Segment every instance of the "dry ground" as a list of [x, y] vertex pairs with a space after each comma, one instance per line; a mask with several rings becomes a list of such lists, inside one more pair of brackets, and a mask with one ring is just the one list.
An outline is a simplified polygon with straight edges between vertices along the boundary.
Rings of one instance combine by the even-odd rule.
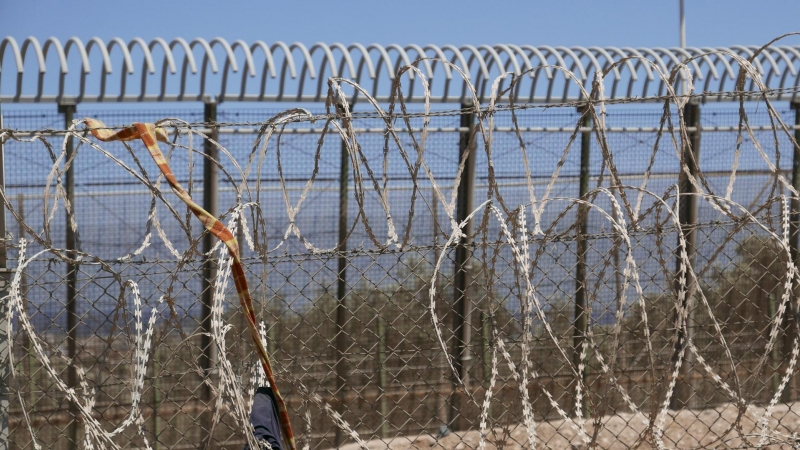
[[[692, 449], [697, 448], [754, 448], [760, 437], [760, 428], [756, 421], [764, 411], [764, 407], [752, 407], [740, 420], [738, 429], [732, 426], [738, 414], [737, 408], [731, 404], [717, 408], [701, 410], [684, 410], [670, 413], [665, 422], [664, 444], [668, 448]], [[440, 449], [466, 450], [478, 448], [480, 436], [479, 431], [471, 430], [466, 432], [452, 433], [436, 442], [433, 436], [427, 435], [400, 437], [389, 440], [374, 440], [366, 442], [370, 449], [408, 450], [413, 449], [427, 450]], [[647, 427], [644, 417], [626, 413], [603, 417], [597, 439], [597, 449], [627, 449], [632, 447]], [[581, 449], [587, 447], [570, 424], [562, 420], [546, 422], [538, 422], [536, 428], [536, 449]], [[498, 428], [488, 434], [486, 449], [529, 449], [527, 430], [521, 423], [504, 429]], [[800, 434], [800, 402], [777, 405], [773, 411], [769, 427], [787, 437], [795, 433]], [[779, 442], [773, 441], [766, 449], [800, 449], [800, 440], [792, 444], [787, 441]], [[655, 448], [652, 437], [637, 448], [644, 450]], [[587, 433], [592, 436], [594, 429], [593, 422], [586, 422]], [[356, 443], [341, 447], [345, 450], [358, 450]]]

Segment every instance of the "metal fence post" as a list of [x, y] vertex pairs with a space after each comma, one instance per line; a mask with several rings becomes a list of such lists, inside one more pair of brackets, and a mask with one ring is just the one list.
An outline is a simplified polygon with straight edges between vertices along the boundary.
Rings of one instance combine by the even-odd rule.
[[490, 387], [491, 371], [490, 351], [492, 346], [491, 329], [491, 315], [484, 310], [488, 308], [481, 308], [480, 313], [481, 349], [482, 374], [483, 384], [487, 389]]
[[[780, 378], [778, 370], [780, 366], [779, 347], [776, 342], [770, 352], [770, 360], [771, 366], [770, 385], [773, 395], [777, 393], [780, 385]], [[772, 292], [768, 296], [768, 311], [770, 323], [775, 320], [777, 312], [777, 308], [775, 296]]]
[[153, 384], [153, 403], [152, 407], [153, 423], [153, 434], [154, 438], [153, 447], [154, 450], [160, 450], [162, 446], [160, 439], [161, 429], [161, 422], [159, 412], [159, 408], [162, 400], [161, 397], [161, 376], [162, 366], [159, 353], [161, 347], [157, 340], [154, 345], [153, 358], [153, 371], [154, 375]]
[[[33, 361], [36, 359], [32, 353], [30, 338], [27, 333], [23, 333], [22, 340], [23, 347], [25, 351], [25, 368], [28, 375], [28, 389], [29, 387], [28, 398], [29, 403], [32, 407], [36, 404], [35, 389], [35, 379], [33, 369]], [[26, 237], [26, 232], [24, 227], [25, 213], [25, 198], [24, 194], [18, 194], [18, 200], [17, 211], [20, 219], [18, 226], [18, 239]], [[20, 275], [20, 294], [22, 297], [22, 307], [24, 311], [28, 312], [27, 289], [27, 277], [24, 269]]]
[[[67, 385], [73, 389], [77, 387], [78, 381], [75, 358], [77, 353], [77, 330], [78, 318], [76, 310], [77, 296], [77, 278], [80, 265], [68, 262], [67, 267], [66, 292], [67, 347], [67, 355], [70, 362], [67, 374]], [[69, 212], [66, 216], [66, 249], [69, 258], [73, 260], [77, 259], [77, 234], [72, 225], [76, 213], [75, 194], [75, 161], [72, 161], [65, 175], [65, 187], [67, 200], [70, 206]], [[58, 106], [58, 112], [64, 115], [64, 128], [68, 129], [72, 124], [78, 103], [71, 101], [61, 101]], [[78, 448], [78, 426], [76, 405], [70, 402], [70, 412], [72, 416], [72, 420], [69, 426], [67, 435], [70, 441], [71, 448]], [[65, 156], [67, 161], [73, 158], [74, 150], [73, 138], [69, 137], [66, 142], [65, 149]]]
[[[791, 258], [796, 266], [800, 261], [800, 198], [793, 195], [791, 199], [790, 226]], [[800, 313], [795, 305], [795, 301], [790, 303], [790, 312], [784, 320], [785, 331], [783, 348], [787, 351], [793, 347], [793, 343], [798, 334], [798, 326], [800, 326]], [[792, 153], [792, 186], [800, 192], [800, 147], [794, 146]], [[797, 392], [800, 388], [800, 377], [794, 377], [795, 383], [787, 385], [781, 398], [785, 403], [795, 400]], [[800, 102], [792, 102], [791, 107], [794, 111], [795, 118], [794, 122], [795, 126], [800, 126]], [[794, 138], [797, 144], [800, 145], [800, 128], [795, 128], [794, 133]]]
[[[10, 373], [10, 350], [7, 332], [8, 326], [6, 315], [8, 306], [7, 302], [1, 302], [0, 307], [0, 450], [6, 450], [10, 448], [9, 435], [9, 396], [8, 377]], [[2, 242], [0, 246], [0, 294], [5, 295], [10, 281], [10, 270], [7, 263], [7, 234], [5, 216], [6, 209], [4, 203], [0, 201], [0, 238]], [[4, 141], [0, 140], [0, 188], [5, 194], [4, 169]], [[0, 128], [3, 127], [2, 109], [0, 111]]]
[[[205, 372], [207, 377], [213, 372], [216, 350], [211, 343], [211, 312], [214, 290], [214, 281], [216, 274], [216, 269], [213, 255], [204, 256], [202, 284], [202, 332], [201, 347], [203, 352], [200, 366]], [[218, 160], [218, 148], [207, 139], [204, 143], [204, 152], [207, 156], [203, 163], [203, 208], [216, 218], [218, 211], [218, 169], [214, 161]], [[214, 124], [217, 120], [217, 103], [211, 100], [204, 102], [204, 122]], [[203, 240], [202, 250], [205, 255], [212, 250], [216, 238], [208, 231]], [[218, 140], [218, 129], [212, 125], [212, 130], [209, 136], [211, 139]], [[206, 398], [210, 399], [211, 389], [207, 384], [205, 390], [207, 394]]]
[[[216, 347], [212, 342], [211, 336], [212, 328], [212, 306], [215, 287], [216, 267], [215, 258], [210, 253], [215, 243], [215, 238], [210, 232], [206, 232], [203, 239], [202, 248], [203, 254], [202, 279], [201, 346], [200, 367], [204, 372], [206, 379], [203, 384], [202, 399], [206, 402], [206, 406], [210, 405], [213, 394], [210, 381], [215, 366], [216, 356]], [[208, 140], [204, 141], [204, 152], [206, 156], [203, 162], [203, 208], [216, 218], [218, 214], [218, 169], [216, 163], [218, 159], [218, 148]], [[217, 121], [217, 104], [215, 100], [207, 99], [204, 103], [204, 112], [203, 119], [211, 129], [209, 137], [218, 142], [218, 129], [215, 125]], [[206, 432], [211, 433], [209, 416]], [[213, 438], [209, 433], [207, 443]]]
[[379, 314], [377, 320], [377, 332], [378, 338], [377, 353], [378, 375], [379, 401], [379, 409], [381, 416], [380, 437], [384, 439], [388, 438], [388, 426], [389, 424], [387, 398], [386, 399], [387, 378], [387, 374], [385, 365], [386, 361], [386, 354], [387, 334], [386, 319]]
[[[347, 248], [348, 218], [348, 204], [349, 170], [350, 160], [346, 141], [342, 139], [340, 150], [339, 219], [338, 223], [337, 266], [337, 282], [335, 319], [336, 323], [335, 352], [336, 394], [337, 398], [337, 411], [342, 415], [345, 408], [345, 391], [347, 387], [348, 369], [349, 364], [346, 357], [348, 346], [348, 336], [345, 329], [347, 322], [348, 311], [346, 305], [347, 283], [346, 277], [347, 259], [344, 253]], [[335, 447], [341, 447], [346, 435], [340, 427], [336, 427], [335, 440]], [[346, 130], [349, 126], [346, 119], [342, 119], [342, 127]], [[340, 114], [344, 113], [341, 105], [337, 103], [337, 110]]]
[[[434, 412], [435, 418], [439, 423], [441, 428], [447, 429], [449, 411], [448, 407], [449, 399], [445, 399], [443, 394], [449, 383], [448, 377], [449, 371], [445, 351], [437, 351], [433, 360], [439, 377], [436, 384], [436, 391]], [[439, 200], [433, 188], [431, 188], [431, 207], [433, 239], [433, 260], [432, 265], [434, 268], [439, 260], [441, 253], [439, 237], [440, 232], [440, 228], [438, 220], [438, 204]], [[443, 312], [442, 289], [439, 275], [435, 277], [435, 299], [437, 307], [436, 313], [440, 317], [445, 317], [439, 312]]]
[[[577, 219], [579, 226], [576, 238], [577, 250], [577, 259], [575, 269], [575, 280], [576, 284], [573, 337], [573, 364], [576, 370], [581, 366], [581, 355], [588, 326], [589, 315], [592, 311], [587, 311], [586, 288], [586, 256], [588, 249], [588, 243], [586, 237], [588, 233], [588, 215], [589, 209], [587, 205], [579, 204], [577, 210]], [[579, 183], [579, 198], [584, 200], [589, 190], [591, 131], [582, 131], [581, 136], [581, 153]], [[587, 107], [579, 107], [578, 112], [582, 114], [581, 121], [581, 127], [586, 128], [590, 127], [592, 123], [591, 116]], [[575, 380], [582, 383], [587, 383], [587, 370], [584, 362], [579, 374], [581, 380]], [[585, 415], [588, 411], [588, 398], [585, 397], [581, 414]]]
[[[698, 210], [696, 192], [682, 166], [679, 175], [680, 203], [678, 213], [682, 231], [686, 241], [686, 251], [690, 264], [694, 264], [696, 249], [696, 228], [698, 217]], [[699, 162], [700, 146], [700, 108], [698, 103], [688, 102], [684, 110], [684, 119], [687, 127], [693, 127], [694, 131], [688, 132], [688, 139], [683, 148], [682, 160], [691, 175], [696, 176]], [[687, 284], [685, 297], [681, 308], [689, 308], [686, 317], [685, 326], [679, 329], [672, 359], [673, 364], [677, 362], [679, 355], [688, 340], [694, 337], [694, 313], [691, 307], [694, 294], [696, 287], [684, 269], [679, 256], [676, 262], [675, 289], [676, 294], [680, 279], [684, 279]], [[690, 407], [690, 400], [694, 393], [695, 384], [691, 379], [691, 373], [694, 363], [694, 356], [691, 352], [685, 351], [683, 357], [679, 378], [670, 405], [673, 410]]]
[[[459, 391], [457, 378], [463, 381], [465, 391], [469, 389], [469, 365], [472, 358], [470, 350], [471, 332], [471, 303], [468, 290], [471, 283], [471, 249], [473, 230], [473, 224], [470, 220], [463, 229], [465, 236], [455, 250], [455, 258], [453, 320], [452, 326], [454, 335], [453, 350], [453, 360], [456, 371], [453, 375], [453, 388], [450, 404], [449, 421], [450, 427], [457, 430], [466, 427], [465, 418], [460, 414], [463, 395]], [[469, 129], [460, 132], [459, 151], [459, 160], [465, 163], [458, 188], [457, 211], [457, 219], [459, 223], [465, 220], [473, 208], [474, 175], [475, 161], [475, 143], [473, 137], [475, 126], [474, 104], [465, 102], [461, 106], [460, 127]]]

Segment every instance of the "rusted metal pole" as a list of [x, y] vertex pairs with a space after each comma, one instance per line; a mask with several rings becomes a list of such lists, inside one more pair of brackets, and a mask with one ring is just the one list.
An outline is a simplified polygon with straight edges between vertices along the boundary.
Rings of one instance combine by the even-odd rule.
[[[66, 289], [67, 355], [70, 362], [67, 373], [67, 386], [74, 389], [78, 387], [78, 379], [76, 366], [77, 342], [77, 333], [78, 317], [76, 312], [77, 296], [77, 278], [79, 270], [79, 265], [74, 263], [67, 263]], [[76, 212], [75, 195], [75, 161], [72, 161], [65, 175], [65, 182], [66, 198], [70, 205], [69, 212], [66, 216], [66, 248], [68, 257], [72, 260], [76, 260], [77, 234], [72, 226]], [[70, 403], [70, 412], [72, 416], [72, 420], [69, 426], [67, 435], [70, 441], [70, 448], [78, 448], [78, 426], [76, 405]], [[64, 128], [68, 129], [72, 124], [77, 105], [75, 102], [66, 101], [59, 104], [58, 111], [64, 115]], [[73, 137], [69, 137], [66, 142], [65, 149], [65, 155], [67, 162], [73, 157], [74, 151]]]
[[[587, 381], [587, 373], [585, 362], [581, 362], [581, 354], [586, 336], [590, 311], [587, 311], [586, 286], [586, 256], [588, 249], [588, 243], [586, 237], [588, 233], [588, 215], [589, 209], [587, 205], [579, 204], [577, 210], [577, 218], [579, 226], [576, 238], [577, 250], [577, 259], [575, 269], [575, 300], [573, 338], [573, 366], [579, 371], [580, 381], [585, 385]], [[589, 190], [591, 131], [583, 131], [581, 135], [581, 156], [579, 182], [579, 198], [584, 200]], [[581, 122], [581, 128], [587, 128], [591, 126], [591, 116], [585, 108], [581, 107], [577, 110], [582, 113]], [[585, 398], [580, 414], [585, 415], [588, 411], [586, 400]]]
[[[449, 423], [451, 428], [455, 430], [463, 429], [466, 425], [465, 418], [461, 415], [463, 394], [459, 392], [458, 379], [462, 380], [465, 390], [469, 390], [469, 373], [471, 358], [470, 345], [472, 328], [470, 320], [472, 304], [469, 295], [469, 287], [471, 283], [471, 261], [473, 225], [470, 220], [463, 229], [465, 236], [455, 250], [454, 297], [452, 326], [454, 335], [452, 356], [455, 370], [452, 378], [453, 388], [450, 403]], [[463, 103], [459, 127], [469, 129], [460, 133], [459, 152], [459, 160], [465, 163], [458, 188], [457, 211], [457, 222], [462, 223], [473, 210], [475, 158], [475, 143], [473, 137], [475, 126], [475, 116], [473, 103]]]
[[[336, 323], [335, 351], [336, 393], [338, 398], [337, 411], [342, 415], [345, 408], [345, 398], [349, 368], [349, 362], [346, 355], [349, 345], [346, 329], [349, 313], [346, 306], [347, 283], [346, 279], [347, 259], [344, 253], [347, 248], [348, 218], [348, 204], [349, 172], [350, 160], [346, 141], [342, 140], [340, 150], [340, 170], [339, 201], [337, 259], [337, 276], [336, 309], [335, 317]], [[342, 429], [336, 426], [335, 446], [340, 447], [344, 441], [346, 435]], [[344, 118], [342, 125], [345, 129], [350, 126]], [[343, 113], [341, 106], [337, 105], [339, 113]]]
[[[696, 191], [682, 167], [679, 176], [680, 201], [678, 213], [682, 231], [686, 241], [686, 251], [690, 264], [694, 264], [696, 249], [696, 227], [698, 220], [698, 211]], [[677, 254], [675, 281], [675, 290], [677, 294], [681, 278], [686, 282], [686, 295], [682, 303], [682, 309], [687, 310], [685, 326], [678, 329], [672, 360], [673, 364], [677, 363], [680, 354], [686, 345], [687, 340], [693, 339], [694, 333], [694, 314], [692, 306], [692, 300], [696, 287], [681, 259]], [[700, 146], [700, 132], [698, 128], [700, 121], [700, 108], [698, 103], [692, 102], [686, 104], [684, 111], [684, 119], [687, 127], [693, 127], [694, 131], [688, 132], [688, 140], [682, 150], [682, 159], [688, 171], [692, 176], [696, 176], [699, 162]], [[684, 351], [678, 381], [669, 407], [674, 410], [692, 407], [689, 400], [693, 397], [695, 385], [689, 377], [694, 364], [694, 355], [688, 351]]]

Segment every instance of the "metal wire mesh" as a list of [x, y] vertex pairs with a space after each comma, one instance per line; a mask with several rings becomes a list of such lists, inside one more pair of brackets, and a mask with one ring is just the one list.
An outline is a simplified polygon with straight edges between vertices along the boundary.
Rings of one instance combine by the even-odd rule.
[[[795, 147], [789, 132], [753, 131], [737, 156], [738, 132], [701, 132], [697, 179], [703, 181], [695, 224], [678, 222], [675, 186], [686, 166], [679, 133], [634, 131], [613, 133], [513, 131], [515, 127], [576, 127], [583, 119], [580, 110], [564, 108], [479, 111], [471, 140], [475, 159], [473, 232], [458, 239], [456, 195], [465, 163], [459, 153], [466, 131], [403, 133], [403, 127], [458, 127], [467, 111], [431, 116], [396, 113], [386, 121], [367, 113], [349, 119], [353, 131], [396, 126], [398, 134], [354, 131], [348, 147], [339, 134], [301, 131], [341, 122], [341, 117], [296, 120], [267, 139], [264, 134], [278, 110], [220, 108], [218, 198], [224, 222], [234, 218], [257, 311], [300, 444], [312, 449], [357, 445], [382, 448], [580, 448], [619, 448], [796, 445], [800, 415], [797, 358], [796, 236], [790, 234], [795, 195], [786, 184]], [[219, 331], [202, 329], [203, 264], [226, 265], [220, 249], [203, 255], [203, 228], [160, 183], [139, 142], [99, 144], [77, 130], [68, 135], [78, 143], [75, 159], [75, 194], [69, 201], [78, 232], [77, 249], [67, 249], [61, 136], [5, 141], [7, 207], [12, 211], [8, 251], [17, 264], [12, 329], [10, 435], [15, 447], [241, 448], [248, 430], [231, 412], [238, 401], [248, 405], [260, 380], [236, 293], [221, 269], [208, 283], [222, 312]], [[174, 140], [165, 150], [178, 179], [196, 199], [210, 186], [202, 175], [206, 124], [172, 129]], [[172, 116], [201, 123], [203, 110], [78, 110], [78, 116], [100, 117], [111, 127]], [[662, 109], [619, 105], [604, 112], [606, 126], [659, 127]], [[53, 111], [4, 112], [6, 127], [17, 131], [62, 127], [63, 118]], [[738, 109], [703, 106], [699, 124], [706, 127], [743, 123]], [[467, 314], [458, 311], [458, 249], [467, 249]], [[747, 104], [748, 125], [769, 125], [769, 109]], [[225, 387], [225, 363], [231, 364], [241, 398]], [[267, 125], [260, 133], [226, 132], [253, 122]], [[580, 329], [577, 291], [583, 292], [588, 322]], [[74, 289], [76, 326], [71, 331], [66, 302]], [[593, 190], [579, 202], [582, 168]], [[118, 433], [104, 440], [88, 418], [92, 417], [107, 434], [124, 422]], [[788, 123], [795, 112], [780, 104], [775, 112]], [[581, 163], [581, 140], [589, 146], [589, 164]], [[488, 136], [490, 114], [495, 126], [512, 128]], [[70, 262], [66, 250], [78, 251], [82, 258]], [[342, 184], [342, 162], [351, 172]], [[244, 207], [245, 230], [237, 208]], [[143, 376], [135, 370], [144, 357]]]

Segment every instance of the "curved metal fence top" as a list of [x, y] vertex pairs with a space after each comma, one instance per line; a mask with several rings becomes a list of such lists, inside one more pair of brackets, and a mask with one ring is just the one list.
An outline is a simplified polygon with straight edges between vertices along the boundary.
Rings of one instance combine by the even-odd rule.
[[[185, 40], [181, 38], [125, 41], [117, 37], [106, 41], [96, 37], [84, 42], [74, 36], [63, 43], [53, 36], [42, 42], [31, 36], [20, 42], [10, 36], [0, 40], [0, 101], [8, 103], [29, 103], [71, 100], [81, 102], [200, 101], [216, 97], [217, 101], [246, 101], [293, 102], [324, 101], [330, 77], [351, 79], [379, 101], [389, 100], [396, 80], [406, 102], [424, 102], [426, 84], [431, 102], [456, 103], [468, 97], [464, 76], [476, 87], [479, 100], [490, 97], [494, 81], [504, 73], [522, 74], [510, 91], [517, 102], [560, 102], [580, 99], [580, 84], [589, 90], [596, 71], [609, 71], [605, 78], [605, 96], [612, 99], [659, 96], [666, 93], [666, 86], [658, 71], [668, 76], [675, 65], [688, 61], [696, 93], [708, 93], [703, 100], [723, 101], [731, 97], [709, 94], [734, 90], [742, 60], [753, 59], [752, 64], [778, 100], [794, 100], [800, 77], [800, 46], [773, 45], [758, 53], [758, 46], [733, 46], [725, 48], [700, 48], [560, 47], [501, 44], [473, 46], [399, 45], [317, 43], [312, 45], [237, 41], [231, 43], [222, 38]], [[397, 77], [401, 68], [414, 63], [419, 72], [408, 70]], [[499, 90], [507, 89], [512, 77], [506, 77], [498, 86]], [[686, 72], [679, 70], [673, 81], [678, 86]]]

